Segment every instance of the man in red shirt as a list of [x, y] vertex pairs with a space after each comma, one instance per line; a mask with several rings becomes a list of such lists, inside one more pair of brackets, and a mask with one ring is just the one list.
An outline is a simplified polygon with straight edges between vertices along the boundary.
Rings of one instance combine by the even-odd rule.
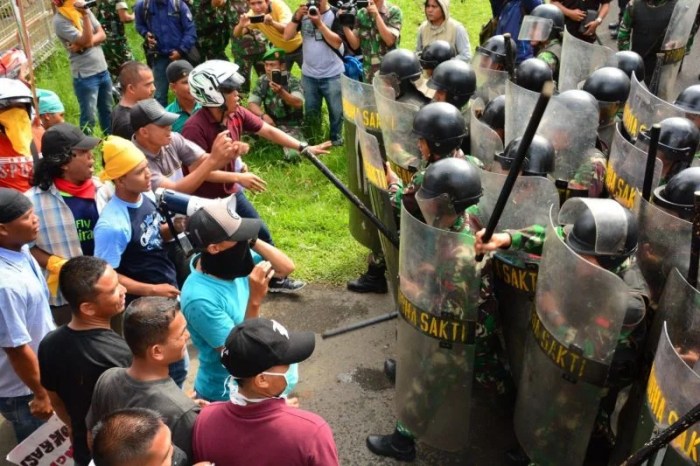
[[276, 321], [259, 318], [247, 320], [235, 327], [228, 336], [221, 358], [222, 363], [232, 376], [230, 391], [231, 402], [214, 403], [204, 408], [195, 422], [192, 441], [195, 461], [209, 460], [213, 463], [229, 465], [240, 464], [303, 466], [333, 466], [339, 464], [336, 447], [330, 427], [320, 416], [288, 405], [285, 398], [281, 396], [287, 387], [290, 365], [304, 361], [311, 355], [315, 347], [315, 337], [313, 332], [290, 332]]
[[30, 117], [33, 99], [29, 88], [22, 82], [16, 79], [0, 78], [0, 187], [10, 188], [23, 192], [29, 190], [33, 171], [33, 158], [31, 154], [32, 128]]

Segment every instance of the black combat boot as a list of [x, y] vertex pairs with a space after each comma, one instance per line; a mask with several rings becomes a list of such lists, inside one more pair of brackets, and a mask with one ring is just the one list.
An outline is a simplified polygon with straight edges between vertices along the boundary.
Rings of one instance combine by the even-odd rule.
[[385, 274], [386, 267], [369, 264], [367, 271], [358, 278], [347, 283], [347, 290], [359, 293], [367, 293], [371, 292], [376, 293], [387, 293], [388, 289]]
[[400, 461], [409, 462], [413, 462], [416, 456], [415, 441], [411, 438], [402, 434], [396, 429], [393, 434], [387, 435], [369, 435], [366, 440], [367, 447], [373, 454], [394, 458]]

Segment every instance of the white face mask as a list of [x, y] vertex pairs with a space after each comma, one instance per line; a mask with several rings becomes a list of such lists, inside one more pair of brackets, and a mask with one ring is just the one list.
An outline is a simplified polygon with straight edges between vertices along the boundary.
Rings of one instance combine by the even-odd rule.
[[251, 403], [258, 403], [266, 400], [273, 399], [287, 398], [287, 397], [295, 387], [298, 381], [298, 364], [295, 363], [290, 365], [287, 371], [283, 373], [263, 372], [261, 373], [268, 375], [285, 377], [286, 382], [287, 384], [285, 390], [278, 396], [266, 398], [248, 398], [239, 392], [239, 387], [236, 379], [230, 376], [226, 380], [225, 384], [229, 391], [229, 400], [236, 405], [245, 406]]

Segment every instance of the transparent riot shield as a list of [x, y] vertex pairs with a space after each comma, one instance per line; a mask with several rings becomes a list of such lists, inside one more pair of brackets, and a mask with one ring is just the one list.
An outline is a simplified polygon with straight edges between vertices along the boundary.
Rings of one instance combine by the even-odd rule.
[[[503, 334], [506, 350], [514, 382], [518, 383], [521, 374], [525, 340], [531, 313], [534, 308], [534, 301], [540, 256], [532, 254], [505, 250], [497, 253], [493, 258], [492, 263], [494, 286], [502, 322]], [[521, 176], [517, 179], [498, 225], [497, 230], [526, 228], [534, 224], [544, 225], [548, 224], [549, 212], [552, 207], [555, 215], [558, 211], [559, 196], [555, 186], [550, 180], [542, 177]], [[481, 176], [483, 192], [479, 207], [488, 219], [500, 193], [506, 176], [482, 171]]]
[[[366, 109], [374, 108], [374, 89], [370, 86], [351, 79], [343, 75], [341, 79], [341, 87], [343, 107], [345, 145], [348, 167], [348, 188], [366, 205], [370, 204], [369, 194], [358, 144], [355, 119], [357, 115], [366, 115]], [[358, 242], [372, 251], [378, 251], [380, 247], [377, 229], [364, 216], [355, 206], [349, 203], [349, 228], [352, 235]], [[370, 114], [367, 126], [379, 131], [379, 119], [375, 110], [373, 118]]]
[[521, 445], [531, 461], [538, 464], [575, 466], [582, 465], [601, 399], [606, 392], [605, 383], [615, 351], [626, 309], [626, 285], [618, 276], [590, 263], [572, 251], [559, 236], [553, 218], [550, 218], [540, 267], [536, 297], [536, 309], [531, 315], [529, 332], [526, 338], [523, 368], [518, 390], [514, 419], [515, 432]]
[[386, 156], [393, 170], [406, 185], [421, 164], [421, 157], [418, 145], [418, 138], [412, 131], [413, 120], [419, 108], [414, 105], [398, 102], [394, 98], [394, 86], [392, 82], [377, 74], [373, 81], [374, 94], [377, 109], [380, 118]]
[[[489, 126], [481, 121], [477, 116], [477, 110], [483, 110], [483, 106], [476, 105], [473, 103], [469, 109], [470, 113], [469, 132], [470, 140], [471, 154], [482, 162], [485, 170], [490, 170], [494, 160], [494, 154], [503, 152], [504, 148], [503, 142], [498, 134]], [[474, 101], [480, 103], [482, 101]]]
[[[356, 118], [357, 133], [361, 150], [364, 172], [369, 183], [369, 195], [373, 212], [388, 229], [398, 237], [398, 231], [397, 212], [390, 200], [381, 149], [378, 139], [364, 129], [364, 118], [358, 114]], [[397, 302], [398, 284], [398, 249], [380, 233], [379, 238], [385, 259], [388, 279], [395, 302]]]
[[539, 94], [524, 88], [509, 80], [505, 85], [506, 91], [505, 124], [505, 145], [515, 138], [522, 136], [529, 121], [537, 101]]
[[660, 98], [666, 100], [674, 100], [677, 94], [675, 86], [680, 67], [687, 51], [687, 45], [698, 8], [700, 0], [677, 0], [659, 53], [650, 86], [652, 90], [656, 90], [656, 95]]
[[[623, 137], [618, 127], [612, 141], [605, 178], [605, 183], [610, 197], [614, 199], [627, 208], [632, 209], [634, 205], [636, 197], [643, 187], [646, 165], [647, 153], [636, 147]], [[655, 163], [652, 187], [657, 187], [661, 178], [662, 162], [657, 158]]]
[[475, 261], [474, 240], [472, 235], [433, 228], [418, 220], [403, 207], [401, 214], [400, 278], [396, 389], [395, 399], [398, 418], [418, 439], [436, 448], [447, 451], [457, 451], [467, 446], [475, 349], [474, 342], [481, 277]]
[[623, 122], [624, 128], [629, 138], [636, 138], [641, 132], [650, 128], [653, 124], [658, 123], [667, 118], [677, 116], [681, 117], [685, 116], [684, 110], [654, 95], [646, 87], [643, 82], [639, 82], [634, 74], [631, 78], [630, 92], [624, 107], [623, 116]]
[[562, 49], [559, 76], [558, 88], [561, 92], [573, 89], [577, 89], [578, 84], [583, 81], [595, 70], [605, 65], [608, 60], [614, 53], [613, 49], [594, 43], [588, 43], [573, 36], [564, 28]]
[[687, 274], [689, 258], [692, 227], [692, 223], [677, 217], [644, 200], [638, 192], [635, 202], [635, 211], [637, 216], [639, 236], [637, 255], [637, 263], [649, 287], [652, 303], [658, 303], [665, 286], [667, 278], [674, 268], [679, 269], [683, 274]]
[[477, 88], [473, 97], [481, 99], [486, 104], [495, 97], [506, 94], [505, 86], [509, 81], [509, 75], [506, 71], [500, 70], [494, 70], [487, 67], [481, 66], [480, 62], [482, 55], [475, 54], [472, 62], [472, 66], [476, 75], [477, 83]]

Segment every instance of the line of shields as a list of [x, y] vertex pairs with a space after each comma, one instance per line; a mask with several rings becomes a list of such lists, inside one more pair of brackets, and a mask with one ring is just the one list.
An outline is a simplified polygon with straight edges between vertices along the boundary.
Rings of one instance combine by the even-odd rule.
[[[479, 206], [482, 219], [489, 219], [485, 240], [499, 228], [519, 228], [535, 223], [549, 226], [542, 259], [524, 254], [498, 253], [493, 260], [498, 298], [513, 304], [500, 307], [509, 316], [503, 316], [507, 354], [518, 388], [514, 425], [519, 441], [532, 460], [544, 464], [579, 464], [583, 459], [620, 332], [625, 312], [624, 285], [619, 277], [590, 264], [571, 251], [555, 232], [555, 226], [567, 220], [565, 212], [556, 213], [561, 194], [546, 177], [518, 177], [527, 148], [549, 104], [551, 122], [563, 118], [556, 100], [545, 94], [526, 95], [524, 89], [509, 89], [507, 99], [525, 99], [533, 109], [520, 117], [528, 124], [506, 122], [506, 141], [521, 130], [524, 141], [507, 175], [482, 171], [483, 196]], [[377, 227], [396, 309], [381, 316], [325, 333], [324, 339], [401, 315], [398, 326], [396, 402], [399, 418], [425, 443], [450, 452], [467, 447], [471, 384], [474, 367], [474, 349], [480, 268], [475, 261], [454, 259], [475, 256], [473, 244], [460, 234], [431, 227], [393, 205], [386, 179], [386, 162], [406, 183], [421, 164], [416, 137], [410, 130], [418, 108], [395, 101], [392, 83], [376, 78], [372, 86], [341, 77], [349, 168], [357, 172], [349, 190], [312, 154], [305, 154], [348, 198], [369, 223]], [[668, 250], [679, 251], [689, 235], [690, 223], [679, 220], [675, 237], [652, 233], [671, 224], [649, 200], [651, 188], [658, 184], [660, 164], [647, 153], [656, 154], [654, 134], [646, 153], [628, 142], [617, 130], [608, 167], [637, 194], [626, 195], [622, 189], [616, 197], [620, 204], [635, 208], [640, 218], [640, 263], [645, 277], [652, 285], [652, 296], [659, 296], [659, 309], [676, 309], [660, 293], [664, 286], [679, 288], [678, 276], [686, 286], [686, 294], [698, 294], [678, 270], [668, 272]], [[475, 116], [472, 108], [471, 130], [472, 152], [488, 166], [502, 145]], [[569, 160], [558, 165], [557, 179], [571, 180], [580, 162]], [[447, 267], [465, 283], [458, 294], [440, 278]], [[635, 121], [653, 121], [658, 117], [655, 110], [636, 112]], [[640, 429], [659, 417], [639, 423], [633, 446], [640, 447], [639, 439], [650, 440]], [[668, 451], [681, 442], [664, 439], [652, 451]], [[633, 157], [644, 162], [641, 176], [636, 163], [629, 167], [623, 163]], [[664, 392], [666, 403], [675, 403], [677, 391]], [[685, 404], [674, 412], [687, 423]], [[569, 138], [589, 137], [590, 132], [580, 130]], [[656, 422], [652, 434], [670, 423]], [[457, 300], [460, 305], [445, 306], [446, 300]], [[545, 393], [559, 393], [552, 400], [541, 395]], [[679, 257], [679, 270], [689, 269]], [[587, 348], [588, 341], [597, 341], [594, 349]], [[687, 334], [694, 326], [680, 326]], [[678, 358], [683, 350], [673, 346]], [[588, 204], [584, 199], [571, 205]], [[604, 330], [597, 322], [606, 321]], [[675, 333], [664, 330], [673, 339]]]

